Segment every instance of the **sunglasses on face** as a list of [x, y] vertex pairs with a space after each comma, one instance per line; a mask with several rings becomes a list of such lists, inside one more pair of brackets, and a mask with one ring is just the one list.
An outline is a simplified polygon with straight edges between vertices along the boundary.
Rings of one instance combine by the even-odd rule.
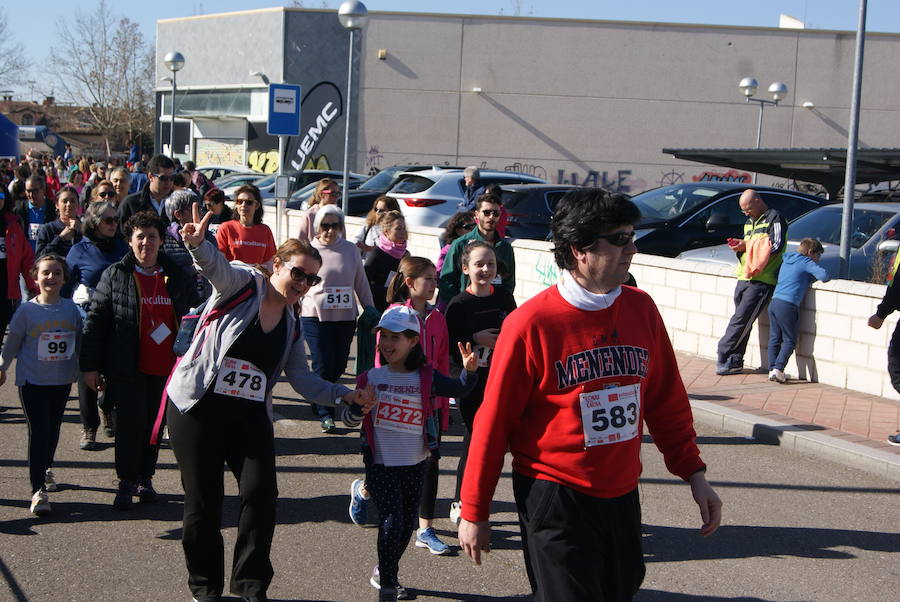
[[340, 222], [327, 222], [329, 223], [321, 222], [320, 225], [320, 229], [324, 231], [336, 230], [340, 228]]
[[153, 174], [153, 176], [161, 181], [166, 182], [173, 182], [175, 177], [174, 175], [157, 174]]
[[499, 210], [485, 209], [487, 210], [481, 210], [481, 214], [486, 217], [499, 217], [501, 213]]
[[100, 221], [104, 224], [107, 225], [112, 225], [117, 224], [118, 221], [116, 217], [110, 216], [105, 216], [107, 217], [102, 217]]
[[114, 191], [100, 191], [102, 192], [98, 192], [98, 196], [104, 198], [112, 198], [116, 196], [116, 192]]
[[466, 230], [470, 230], [474, 228], [475, 227], [475, 223], [471, 222], [473, 223], [464, 223], [459, 226], [459, 228]]
[[632, 242], [635, 236], [635, 231], [629, 232], [621, 232], [604, 235], [596, 235], [596, 239], [604, 239], [614, 246], [623, 247]]
[[240, 205], [245, 203], [249, 204], [253, 204], [256, 202], [255, 199], [245, 199], [239, 198], [235, 200], [235, 205]]
[[308, 274], [298, 267], [291, 267], [290, 274], [293, 281], [301, 282], [305, 279], [309, 287], [315, 286], [321, 282], [322, 278], [315, 274]]

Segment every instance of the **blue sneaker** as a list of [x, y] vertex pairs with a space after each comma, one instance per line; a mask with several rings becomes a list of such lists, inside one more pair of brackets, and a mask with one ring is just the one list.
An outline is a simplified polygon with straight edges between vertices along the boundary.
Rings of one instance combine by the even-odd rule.
[[356, 479], [351, 484], [350, 493], [351, 499], [349, 507], [349, 515], [353, 523], [357, 525], [364, 525], [366, 522], [369, 499], [365, 498], [361, 493], [364, 483], [363, 479]]
[[440, 540], [431, 526], [426, 528], [417, 530], [415, 546], [418, 547], [428, 548], [431, 554], [436, 555], [447, 555], [450, 551], [449, 546]]

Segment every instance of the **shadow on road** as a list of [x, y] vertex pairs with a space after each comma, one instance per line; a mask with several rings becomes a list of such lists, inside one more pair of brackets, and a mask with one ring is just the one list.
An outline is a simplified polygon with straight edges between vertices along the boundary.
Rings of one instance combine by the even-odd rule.
[[880, 552], [897, 552], [897, 534], [893, 533], [812, 528], [745, 526], [722, 526], [713, 537], [705, 539], [700, 537], [696, 529], [691, 529], [653, 525], [644, 525], [644, 539], [645, 561], [650, 562], [675, 562], [712, 559], [735, 559], [757, 557], [769, 557], [776, 558], [788, 556], [804, 558], [831, 559], [852, 559], [858, 557], [849, 551], [836, 548], [855, 548], [861, 550]]

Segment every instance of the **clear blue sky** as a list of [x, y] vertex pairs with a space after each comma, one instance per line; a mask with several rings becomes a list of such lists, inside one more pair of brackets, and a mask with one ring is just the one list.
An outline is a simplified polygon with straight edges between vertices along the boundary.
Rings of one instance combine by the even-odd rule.
[[[521, 15], [548, 18], [572, 18], [760, 26], [777, 27], [780, 13], [785, 13], [804, 21], [810, 29], [855, 30], [858, 18], [858, 0], [690, 0], [679, 2], [668, 0], [509, 0], [460, 0], [436, 2], [405, 0], [363, 0], [370, 11], [436, 12], [467, 14], [514, 14], [517, 6]], [[37, 65], [45, 60], [55, 33], [53, 22], [76, 10], [91, 12], [96, 5], [92, 0], [86, 0], [73, 5], [69, 0], [41, 0], [41, 15], [53, 15], [50, 19], [39, 18], [27, 4], [19, 3], [6, 8], [10, 32], [15, 42], [24, 45], [28, 55]], [[121, 3], [108, 0], [111, 9], [139, 23], [148, 38], [153, 39], [157, 19], [289, 5], [290, 1], [262, 0], [217, 0], [204, 2], [179, 0]], [[900, 0], [868, 0], [867, 31], [900, 33]], [[301, 3], [308, 8], [328, 7], [336, 11], [341, 0], [305, 0]], [[28, 78], [39, 82], [35, 94], [46, 90], [47, 78], [37, 70]], [[15, 86], [18, 98], [27, 98], [31, 95], [28, 85]], [[45, 34], [37, 38], [26, 33], [37, 28], [44, 30]]]

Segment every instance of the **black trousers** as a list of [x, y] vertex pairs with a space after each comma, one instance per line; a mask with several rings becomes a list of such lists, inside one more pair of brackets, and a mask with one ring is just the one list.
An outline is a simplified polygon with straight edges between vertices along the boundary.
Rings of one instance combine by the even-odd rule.
[[28, 456], [29, 472], [32, 494], [44, 487], [45, 472], [52, 465], [58, 443], [61, 425], [71, 385], [35, 385], [27, 383], [18, 389], [28, 428]]
[[514, 471], [513, 476], [514, 494], [518, 510], [527, 573], [537, 602], [629, 601], [637, 593], [645, 574], [641, 542], [641, 523], [639, 497], [636, 489], [622, 497], [608, 499], [591, 497], [554, 482], [526, 477]]
[[417, 511], [421, 496], [423, 477], [426, 461], [410, 466], [386, 467], [380, 464], [366, 467], [366, 486], [379, 511], [379, 522], [377, 543], [380, 583], [382, 587], [397, 587], [399, 562], [417, 525]]
[[459, 410], [464, 423], [465, 429], [460, 456], [457, 468], [455, 493], [454, 500], [460, 500], [462, 482], [467, 461], [467, 456], [475, 417], [483, 399], [484, 385], [479, 381], [479, 386], [467, 397], [458, 399]]
[[176, 457], [185, 494], [182, 543], [189, 575], [188, 583], [194, 597], [198, 599], [216, 597], [222, 594], [224, 582], [224, 547], [221, 533], [222, 507], [224, 495], [223, 463], [227, 463], [239, 486], [240, 504], [237, 538], [234, 551], [230, 590], [233, 594], [244, 597], [264, 597], [274, 573], [269, 555], [275, 526], [277, 490], [273, 427], [263, 403], [219, 396], [206, 396], [184, 415], [170, 402], [167, 409], [170, 443]]
[[117, 418], [115, 445], [115, 464], [117, 475], [120, 480], [137, 481], [150, 478], [154, 475], [160, 446], [150, 444], [151, 433], [158, 411], [161, 397], [167, 377], [138, 373], [132, 382], [110, 378], [107, 382], [107, 394], [115, 401]]
[[888, 349], [888, 370], [891, 382], [896, 391], [900, 392], [900, 325], [898, 325], [893, 332]]
[[763, 282], [739, 280], [736, 285], [734, 296], [735, 310], [730, 320], [725, 333], [718, 343], [718, 363], [724, 363], [732, 356], [743, 358], [754, 322], [766, 306], [774, 291], [774, 286]]
[[96, 430], [100, 424], [100, 419], [97, 392], [84, 384], [83, 378], [79, 376], [77, 387], [79, 399], [79, 407], [82, 427]]

